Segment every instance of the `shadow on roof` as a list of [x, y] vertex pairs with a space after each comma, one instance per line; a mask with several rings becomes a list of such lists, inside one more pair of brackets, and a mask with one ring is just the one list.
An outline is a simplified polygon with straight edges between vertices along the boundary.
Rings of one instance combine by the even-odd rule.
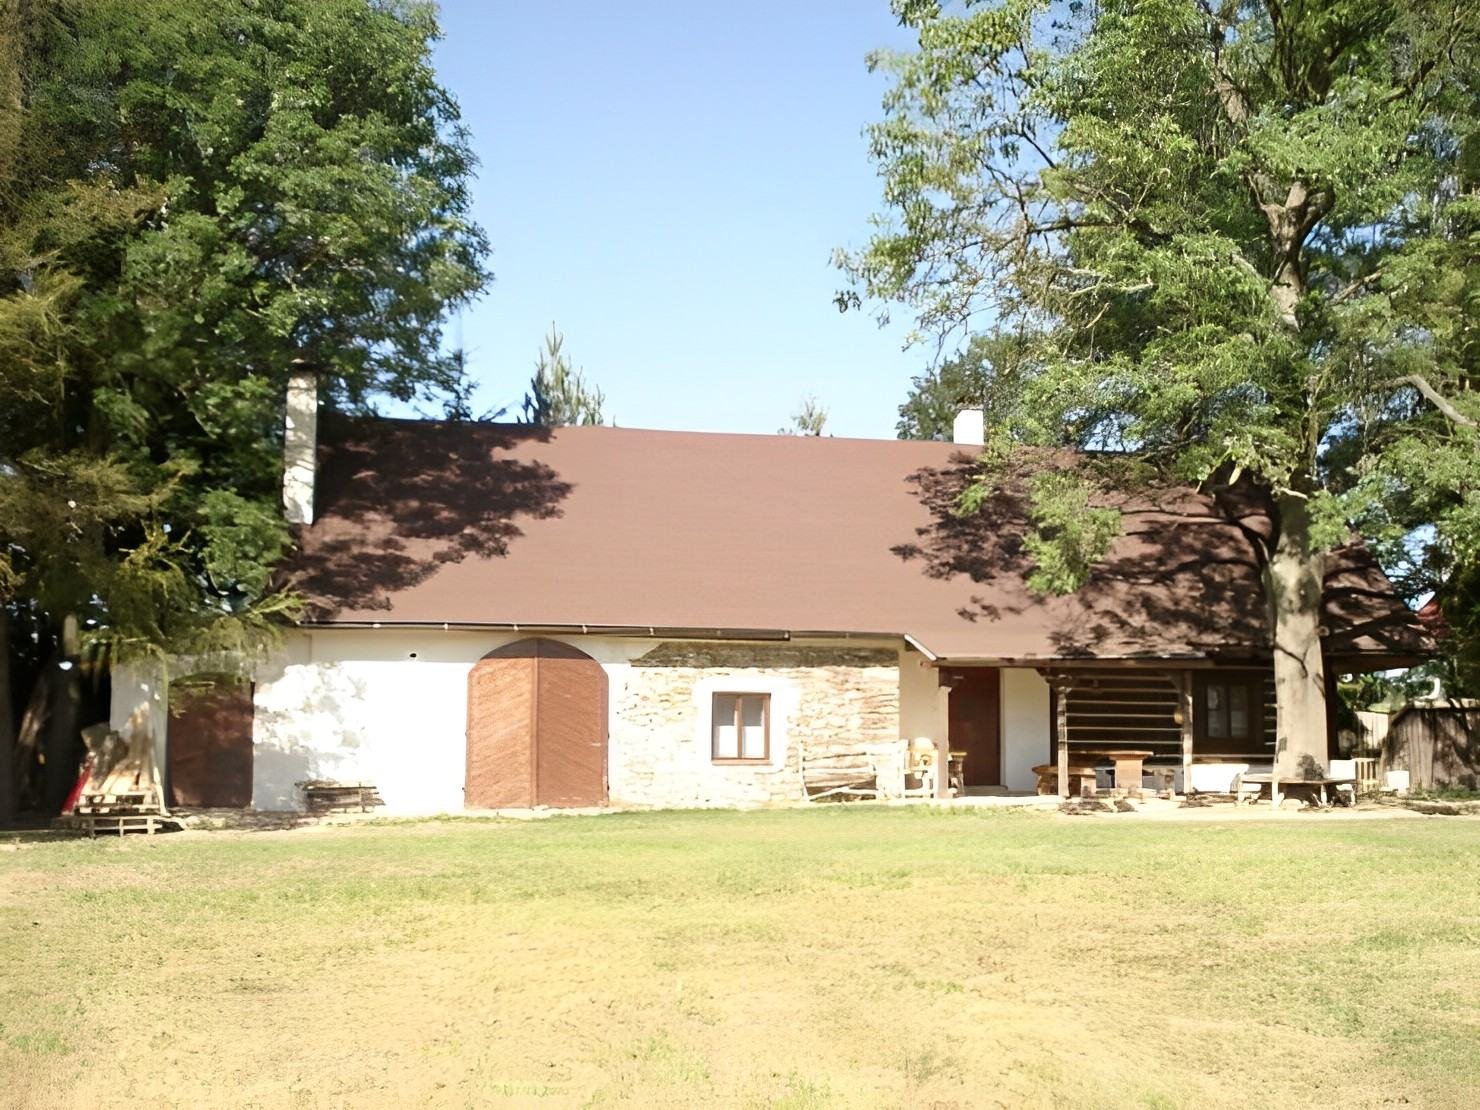
[[301, 547], [286, 583], [306, 598], [313, 619], [324, 619], [343, 609], [387, 609], [392, 595], [420, 584], [446, 565], [470, 557], [503, 557], [523, 532], [516, 520], [557, 518], [572, 487], [546, 464], [509, 457], [508, 451], [522, 442], [549, 440], [549, 429], [492, 424], [340, 419], [330, 420], [320, 448], [317, 502], [332, 509], [311, 528], [300, 530]]
[[1026, 467], [1008, 476], [979, 513], [963, 516], [955, 512], [958, 497], [973, 477], [974, 465], [964, 462], [943, 468], [923, 468], [909, 477], [929, 515], [929, 523], [917, 530], [917, 540], [892, 549], [901, 559], [917, 563], [931, 577], [951, 578], [961, 574], [982, 587], [958, 613], [964, 620], [994, 622], [1008, 617], [1038, 623], [1058, 657], [1183, 654], [1205, 648], [1259, 650], [1265, 636], [1257, 556], [1236, 525], [1185, 486], [1144, 486], [1132, 491], [1103, 491], [1094, 502], [1122, 511], [1122, 533], [1081, 590], [1064, 597], [1034, 595], [1025, 582], [1034, 565], [1022, 541], [1032, 526]]

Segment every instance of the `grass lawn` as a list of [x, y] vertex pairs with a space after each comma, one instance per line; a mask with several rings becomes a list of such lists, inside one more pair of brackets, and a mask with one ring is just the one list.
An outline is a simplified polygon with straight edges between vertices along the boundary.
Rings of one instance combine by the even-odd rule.
[[0, 853], [0, 1103], [9, 1106], [711, 1105], [738, 1106], [1474, 1105], [1480, 1085], [1480, 821], [1466, 818], [1194, 822], [835, 806], [810, 811], [637, 814], [500, 823], [442, 822], [41, 844]]

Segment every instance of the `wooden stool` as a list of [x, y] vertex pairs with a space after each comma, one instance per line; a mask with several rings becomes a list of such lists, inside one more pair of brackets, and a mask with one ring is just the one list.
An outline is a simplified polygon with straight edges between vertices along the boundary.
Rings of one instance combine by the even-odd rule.
[[953, 750], [948, 752], [948, 788], [953, 796], [965, 796], [964, 773], [964, 765], [968, 752], [961, 750]]
[[[1087, 765], [1070, 765], [1068, 771], [1070, 796], [1094, 796], [1097, 790], [1095, 767]], [[1045, 764], [1036, 766], [1032, 769], [1037, 777], [1037, 793], [1041, 795], [1058, 794], [1058, 768], [1056, 764]]]

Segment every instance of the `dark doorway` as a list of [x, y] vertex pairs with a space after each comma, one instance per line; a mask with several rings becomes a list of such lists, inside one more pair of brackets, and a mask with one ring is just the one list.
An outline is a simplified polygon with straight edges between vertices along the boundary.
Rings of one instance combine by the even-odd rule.
[[251, 805], [253, 769], [253, 686], [224, 677], [197, 676], [170, 684], [167, 732], [167, 777], [170, 804], [178, 806], [245, 808]]
[[580, 650], [555, 640], [527, 639], [499, 649], [477, 662], [469, 676], [465, 805], [475, 808], [572, 807], [597, 806], [606, 802], [607, 678], [600, 664]]
[[968, 788], [1001, 786], [1001, 726], [1000, 671], [993, 668], [973, 668], [957, 672], [949, 696], [948, 719], [948, 743], [951, 751], [965, 751], [964, 783]]

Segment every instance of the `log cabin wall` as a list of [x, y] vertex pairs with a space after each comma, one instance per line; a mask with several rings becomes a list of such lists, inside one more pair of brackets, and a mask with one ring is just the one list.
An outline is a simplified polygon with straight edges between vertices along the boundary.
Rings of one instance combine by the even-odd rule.
[[1181, 762], [1183, 758], [1183, 729], [1180, 710], [1182, 694], [1181, 672], [1124, 669], [1111, 671], [1083, 671], [1059, 677], [1056, 683], [1054, 718], [1062, 707], [1065, 718], [1065, 731], [1071, 752], [1077, 748], [1114, 748], [1152, 751], [1154, 762]]
[[1079, 760], [1075, 753], [1118, 749], [1150, 752], [1148, 766], [1180, 766], [1185, 790], [1191, 763], [1198, 759], [1260, 763], [1274, 758], [1275, 714], [1272, 671], [1267, 668], [1126, 668], [1045, 671], [1052, 690], [1048, 762], [1060, 765], [1059, 780], [1068, 782], [1068, 767]]

